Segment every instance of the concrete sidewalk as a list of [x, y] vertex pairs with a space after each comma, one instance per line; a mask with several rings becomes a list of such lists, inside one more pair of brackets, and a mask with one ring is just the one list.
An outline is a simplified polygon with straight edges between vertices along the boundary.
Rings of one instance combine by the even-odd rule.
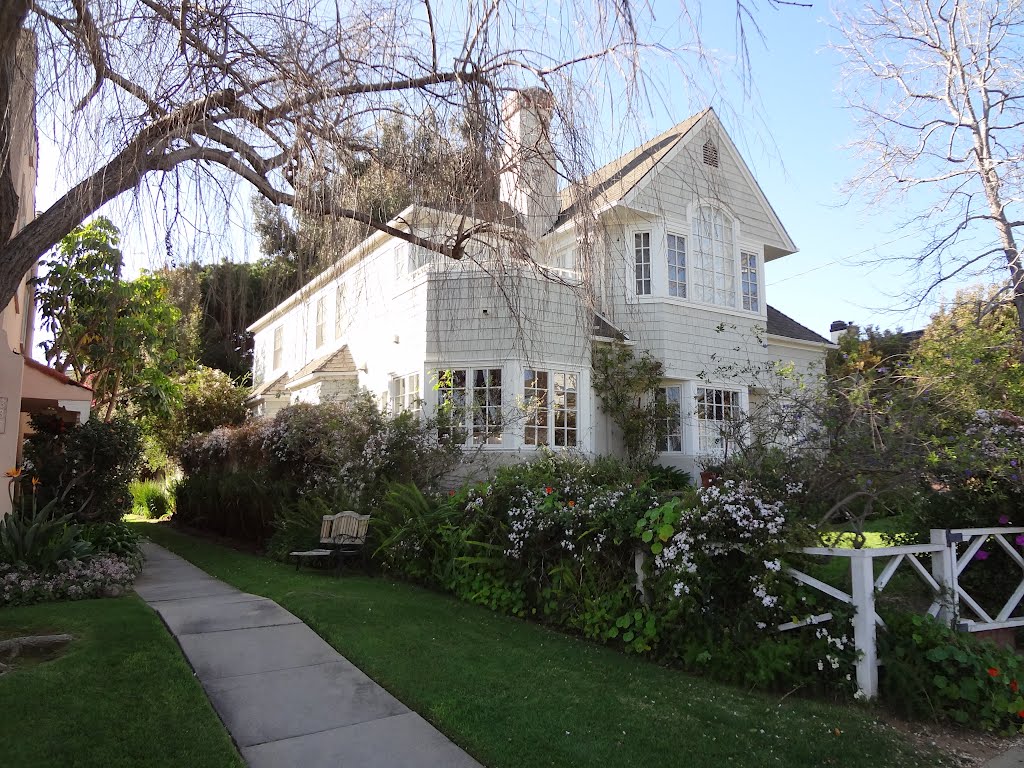
[[136, 592], [159, 613], [176, 638], [245, 760], [254, 768], [292, 766], [311, 768], [392, 768], [413, 767], [479, 768], [479, 764], [420, 717], [363, 674], [297, 618], [271, 600], [237, 590], [155, 544], [143, 544], [147, 562], [135, 585]]

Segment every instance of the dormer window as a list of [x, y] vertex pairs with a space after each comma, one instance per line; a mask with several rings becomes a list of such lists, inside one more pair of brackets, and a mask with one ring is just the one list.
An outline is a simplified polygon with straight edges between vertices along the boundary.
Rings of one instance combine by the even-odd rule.
[[712, 139], [708, 139], [703, 146], [703, 163], [714, 168], [719, 168], [719, 152], [717, 146]]

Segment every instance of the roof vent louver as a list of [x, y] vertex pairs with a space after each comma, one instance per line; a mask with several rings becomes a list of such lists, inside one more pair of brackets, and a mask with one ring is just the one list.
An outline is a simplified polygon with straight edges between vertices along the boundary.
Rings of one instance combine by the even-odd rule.
[[703, 146], [703, 163], [715, 168], [719, 168], [719, 153], [716, 145], [710, 138]]

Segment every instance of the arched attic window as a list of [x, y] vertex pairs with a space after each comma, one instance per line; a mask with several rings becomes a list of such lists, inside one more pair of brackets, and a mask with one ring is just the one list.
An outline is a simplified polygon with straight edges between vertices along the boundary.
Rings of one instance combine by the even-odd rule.
[[718, 147], [712, 139], [708, 139], [703, 146], [703, 163], [715, 168], [719, 168], [719, 154]]

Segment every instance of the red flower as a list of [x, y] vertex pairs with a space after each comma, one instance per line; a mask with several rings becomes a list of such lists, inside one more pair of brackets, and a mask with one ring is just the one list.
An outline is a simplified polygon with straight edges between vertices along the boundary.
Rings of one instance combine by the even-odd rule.
[[551, 494], [553, 492], [553, 488], [549, 486], [548, 485], [545, 489], [545, 493], [547, 494]]
[[1017, 716], [1023, 719], [1024, 719], [1024, 710], [1020, 710], [1019, 712], [1018, 710]]
[[1012, 680], [1009, 685], [1010, 690], [1014, 693], [1018, 693], [1018, 683], [1016, 680]]
[[994, 678], [998, 676], [999, 675], [999, 671], [997, 668], [991, 667], [987, 670], [990, 676]]
[[576, 503], [574, 500], [569, 500], [567, 503], [570, 508], [574, 507]]
[[456, 491], [454, 490], [450, 490], [449, 492], [449, 496], [452, 497], [453, 497], [456, 495]]

